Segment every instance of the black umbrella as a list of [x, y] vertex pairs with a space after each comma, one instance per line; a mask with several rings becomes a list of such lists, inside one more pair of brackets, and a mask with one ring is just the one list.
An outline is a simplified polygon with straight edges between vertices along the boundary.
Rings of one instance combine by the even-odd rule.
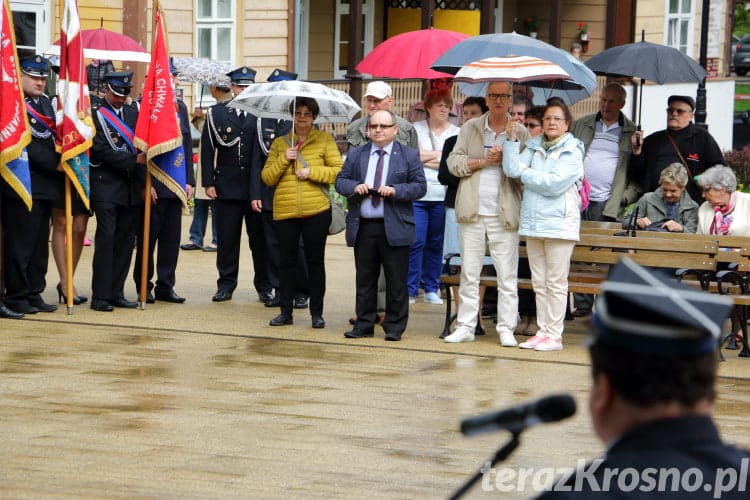
[[640, 131], [641, 117], [643, 84], [645, 80], [655, 81], [660, 84], [667, 83], [690, 82], [700, 83], [706, 76], [706, 70], [691, 58], [677, 49], [668, 46], [643, 41], [613, 47], [600, 52], [585, 63], [594, 73], [614, 77], [640, 77], [640, 85], [638, 103], [638, 126]]

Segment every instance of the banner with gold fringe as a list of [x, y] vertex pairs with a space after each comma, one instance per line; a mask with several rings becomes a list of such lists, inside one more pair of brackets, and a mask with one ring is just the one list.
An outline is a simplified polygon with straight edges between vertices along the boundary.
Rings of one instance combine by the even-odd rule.
[[166, 30], [162, 11], [157, 2], [154, 2], [155, 16], [151, 61], [145, 81], [143, 95], [135, 131], [135, 145], [147, 154], [149, 172], [175, 194], [187, 205], [186, 190], [186, 159], [178, 117], [174, 89], [172, 85], [166, 36]]
[[30, 210], [32, 205], [31, 180], [26, 146], [31, 142], [31, 136], [23, 93], [17, 55], [12, 14], [7, 0], [3, 0], [3, 5], [0, 11], [0, 175], [18, 195]]

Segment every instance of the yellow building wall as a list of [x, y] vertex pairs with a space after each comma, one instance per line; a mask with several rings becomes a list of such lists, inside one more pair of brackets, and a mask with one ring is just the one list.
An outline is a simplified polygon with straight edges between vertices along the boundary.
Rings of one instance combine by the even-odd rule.
[[288, 46], [289, 38], [288, 19], [289, 13], [287, 0], [264, 0], [260, 2], [248, 2], [238, 1], [238, 23], [238, 33], [239, 41], [237, 53], [238, 65], [248, 65], [258, 72], [257, 80], [262, 81], [276, 68], [287, 68], [288, 62]]
[[[434, 14], [434, 22], [433, 24], [435, 28], [460, 32], [472, 36], [480, 34], [480, 11], [453, 10], [436, 10]], [[406, 32], [420, 29], [421, 25], [421, 10], [412, 8], [389, 8], [387, 21], [388, 29], [388, 37]]]
[[334, 43], [335, 3], [331, 0], [314, 2], [310, 7], [309, 26], [309, 44], [306, 52], [309, 80], [322, 80], [331, 79], [334, 71], [333, 65]]

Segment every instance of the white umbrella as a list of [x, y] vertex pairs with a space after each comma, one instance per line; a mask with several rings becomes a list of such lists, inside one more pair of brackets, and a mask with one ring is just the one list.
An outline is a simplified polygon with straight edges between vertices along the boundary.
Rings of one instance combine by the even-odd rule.
[[320, 109], [315, 123], [349, 123], [361, 109], [348, 94], [317, 83], [295, 80], [251, 84], [229, 103], [229, 107], [243, 110], [259, 117], [293, 120], [294, 102], [297, 97], [304, 97], [314, 99], [317, 103]]
[[230, 79], [225, 74], [232, 70], [230, 64], [202, 57], [173, 57], [174, 68], [178, 71], [177, 80], [184, 83], [199, 83], [207, 85], [214, 85], [219, 84], [229, 87]]

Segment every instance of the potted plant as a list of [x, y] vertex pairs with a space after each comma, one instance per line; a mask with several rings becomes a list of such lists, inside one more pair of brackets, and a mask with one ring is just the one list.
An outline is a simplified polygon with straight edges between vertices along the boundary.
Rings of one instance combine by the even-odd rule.
[[537, 38], [538, 30], [538, 19], [534, 16], [527, 16], [524, 21], [525, 27], [529, 34], [533, 38]]
[[726, 151], [724, 154], [724, 163], [733, 169], [737, 180], [737, 187], [738, 191], [746, 192], [750, 192], [750, 151], [745, 149], [740, 149], [736, 150]]
[[587, 23], [583, 22], [578, 22], [577, 26], [577, 30], [579, 38], [582, 41], [588, 41], [588, 27]]

